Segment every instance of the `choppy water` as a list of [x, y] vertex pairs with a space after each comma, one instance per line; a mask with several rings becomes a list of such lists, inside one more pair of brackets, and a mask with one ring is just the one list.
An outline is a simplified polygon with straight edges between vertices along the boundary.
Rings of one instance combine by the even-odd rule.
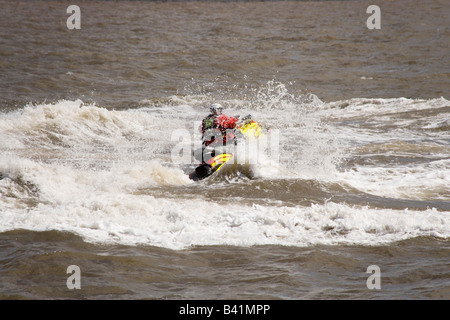
[[[67, 1], [1, 1], [0, 22], [0, 298], [20, 299], [144, 299], [399, 299], [450, 298], [449, 240], [450, 234], [450, 120], [448, 48], [450, 29], [448, 4], [435, 0], [420, 4], [413, 1], [380, 1], [382, 30], [369, 30], [366, 26], [368, 1], [300, 2], [177, 2], [93, 1], [81, 3], [81, 30], [67, 29]], [[269, 150], [260, 150], [252, 163], [227, 165], [217, 175], [197, 183], [186, 176], [197, 164], [188, 156], [199, 141], [198, 125], [213, 101], [222, 103], [230, 115], [251, 115], [272, 131]], [[82, 289], [69, 289], [66, 285], [69, 265], [80, 266]], [[374, 264], [381, 269], [381, 289], [369, 289], [367, 268]]]

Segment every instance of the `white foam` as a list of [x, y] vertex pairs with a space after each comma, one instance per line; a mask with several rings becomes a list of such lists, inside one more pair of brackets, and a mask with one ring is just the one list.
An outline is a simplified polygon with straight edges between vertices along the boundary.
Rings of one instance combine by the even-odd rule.
[[5, 203], [2, 199], [0, 231], [17, 229], [70, 231], [80, 235], [87, 241], [98, 243], [116, 243], [132, 245], [144, 244], [176, 249], [181, 249], [196, 245], [234, 245], [245, 246], [269, 244], [304, 246], [315, 244], [353, 244], [376, 245], [418, 236], [450, 237], [450, 212], [439, 212], [433, 209], [418, 211], [379, 209], [328, 202], [322, 205], [300, 206], [295, 207], [227, 204], [205, 200], [200, 197], [189, 199], [177, 199], [157, 198], [153, 195], [135, 191], [159, 185], [177, 186], [191, 183], [179, 169], [166, 168], [154, 161], [139, 163], [111, 171], [90, 171], [73, 169], [53, 164], [35, 163], [29, 160], [11, 161], [7, 162], [2, 159], [2, 171], [8, 176], [0, 181], [0, 192], [11, 183], [11, 179], [20, 175], [22, 180], [38, 187], [39, 204], [35, 206], [17, 205], [21, 199], [15, 199], [18, 203]]
[[354, 98], [347, 100], [336, 101], [323, 104], [321, 109], [324, 115], [331, 118], [347, 119], [356, 117], [395, 116], [400, 113], [424, 110], [437, 109], [449, 106], [449, 101], [442, 97], [440, 98], [426, 100], [426, 99], [393, 98]]
[[[407, 210], [377, 209], [331, 202], [308, 206], [286, 206], [282, 203], [261, 206], [208, 201], [191, 193], [189, 198], [155, 196], [152, 190], [190, 187], [192, 183], [178, 165], [171, 162], [171, 150], [175, 142], [170, 139], [174, 129], [185, 129], [192, 133], [191, 139], [199, 139], [197, 128], [192, 124], [207, 114], [206, 104], [211, 98], [202, 96], [170, 97], [170, 102], [144, 106], [140, 109], [115, 111], [83, 104], [79, 100], [29, 106], [20, 111], [0, 115], [0, 195], [0, 231], [22, 228], [32, 230], [61, 230], [77, 233], [88, 241], [104, 243], [145, 244], [177, 249], [198, 245], [241, 245], [274, 244], [300, 246], [315, 244], [379, 244], [420, 236], [450, 237], [450, 212], [441, 212], [431, 208], [427, 210]], [[413, 129], [395, 133], [361, 128], [338, 122], [353, 117], [382, 116], [377, 121], [386, 121], [395, 126], [397, 119], [391, 115], [383, 116], [397, 104], [405, 111], [439, 108], [447, 104], [447, 100], [415, 101], [407, 99], [376, 99], [373, 103], [363, 99], [352, 99], [344, 109], [338, 108], [339, 103], [324, 103], [310, 95], [307, 99], [291, 95], [281, 86], [270, 84], [268, 88], [260, 91], [252, 101], [235, 99], [222, 101], [229, 112], [243, 114], [250, 113], [259, 121], [280, 130], [280, 162], [265, 158], [252, 166], [253, 178], [263, 179], [281, 177], [324, 180], [351, 186], [361, 191], [381, 196], [423, 200], [449, 200], [449, 164], [445, 148], [439, 147], [440, 156], [430, 155], [430, 161], [413, 163], [372, 166], [356, 165], [354, 170], [338, 171], [336, 164], [347, 154], [365, 145], [390, 142], [391, 138], [406, 139], [412, 130], [419, 143], [431, 137]], [[422, 128], [430, 124], [430, 129], [444, 125], [431, 116]], [[437, 130], [438, 139], [444, 139], [443, 133]], [[433, 141], [438, 147], [440, 141]]]
[[347, 170], [339, 174], [341, 181], [346, 183], [359, 190], [372, 194], [384, 197], [403, 199], [424, 200], [437, 200], [450, 201], [450, 159], [433, 161], [423, 164], [392, 167], [393, 166], [381, 167], [367, 167], [357, 166], [355, 170]]
[[133, 245], [142, 244], [160, 246], [175, 249], [181, 249], [196, 245], [234, 245], [245, 246], [271, 244], [298, 246], [305, 246], [313, 244], [357, 244], [376, 245], [418, 236], [450, 237], [449, 212], [441, 212], [431, 209], [423, 211], [405, 211], [374, 209], [331, 203], [306, 207], [281, 207], [225, 205], [198, 199], [189, 200], [183, 199], [178, 200], [158, 199], [148, 195], [133, 195], [121, 193], [101, 194], [96, 193], [83, 199], [79, 198], [64, 203], [47, 205], [42, 203], [36, 208], [30, 211], [2, 212], [2, 231], [20, 228], [35, 230], [57, 230], [74, 232], [80, 235], [88, 241], [98, 243], [117, 243]]

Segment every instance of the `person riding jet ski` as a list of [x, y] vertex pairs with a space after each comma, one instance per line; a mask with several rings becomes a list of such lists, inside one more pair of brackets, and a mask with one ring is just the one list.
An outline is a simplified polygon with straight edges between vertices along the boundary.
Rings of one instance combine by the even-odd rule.
[[239, 120], [240, 116], [232, 117], [222, 114], [223, 107], [218, 103], [211, 105], [210, 109], [211, 113], [207, 117], [203, 119], [202, 123], [199, 129], [202, 134], [202, 147], [194, 151], [194, 156], [200, 163], [188, 177], [195, 181], [201, 180], [208, 177], [221, 168], [224, 163], [229, 161], [233, 156], [233, 152], [225, 146], [232, 143], [236, 145], [242, 139], [246, 139], [259, 138], [263, 132], [260, 124], [252, 119], [252, 115], [248, 115]]
[[194, 152], [194, 157], [202, 163], [196, 168], [196, 175], [201, 178], [211, 175], [211, 165], [206, 163], [217, 155], [223, 153], [223, 149], [227, 143], [235, 142], [235, 129], [238, 121], [238, 117], [234, 117], [228, 116], [222, 113], [223, 109], [222, 105], [215, 103], [210, 106], [210, 114], [202, 120], [202, 123], [199, 129], [202, 134], [202, 148], [200, 148]]

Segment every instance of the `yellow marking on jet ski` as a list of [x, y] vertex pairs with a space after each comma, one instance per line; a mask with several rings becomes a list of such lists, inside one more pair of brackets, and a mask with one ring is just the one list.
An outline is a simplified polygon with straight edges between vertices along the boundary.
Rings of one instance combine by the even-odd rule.
[[254, 137], [256, 138], [260, 136], [261, 134], [261, 126], [256, 122], [249, 122], [240, 127], [239, 129], [242, 133], [243, 134], [248, 137]]
[[[240, 127], [239, 128], [239, 129], [247, 138], [252, 137], [257, 138], [262, 135], [260, 123], [252, 121], [246, 123]], [[233, 156], [232, 154], [221, 154], [219, 155], [214, 157], [207, 162], [210, 164], [214, 171], [218, 171], [225, 163], [226, 162], [230, 160]], [[218, 166], [217, 168], [215, 167]]]
[[217, 156], [216, 156], [209, 161], [207, 162], [211, 162], [211, 167], [214, 168], [215, 168], [215, 166], [219, 165], [219, 166], [215, 171], [219, 170], [222, 165], [233, 157], [233, 155], [231, 154], [222, 154]]

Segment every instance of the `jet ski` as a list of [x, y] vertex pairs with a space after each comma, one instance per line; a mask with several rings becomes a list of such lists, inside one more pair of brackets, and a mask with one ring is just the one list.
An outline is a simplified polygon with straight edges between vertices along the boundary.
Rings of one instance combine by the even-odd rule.
[[[197, 149], [194, 153], [194, 157], [201, 162], [189, 176], [190, 179], [196, 181], [202, 180], [212, 175], [221, 169], [224, 164], [230, 161], [234, 157], [233, 153], [227, 153], [227, 150], [226, 146], [212, 145], [207, 146], [203, 145], [202, 148]], [[252, 120], [250, 116], [246, 116], [237, 128], [234, 129], [234, 138], [229, 142], [236, 144], [241, 141], [252, 139], [257, 139], [263, 135], [263, 130], [261, 126], [258, 122]]]

